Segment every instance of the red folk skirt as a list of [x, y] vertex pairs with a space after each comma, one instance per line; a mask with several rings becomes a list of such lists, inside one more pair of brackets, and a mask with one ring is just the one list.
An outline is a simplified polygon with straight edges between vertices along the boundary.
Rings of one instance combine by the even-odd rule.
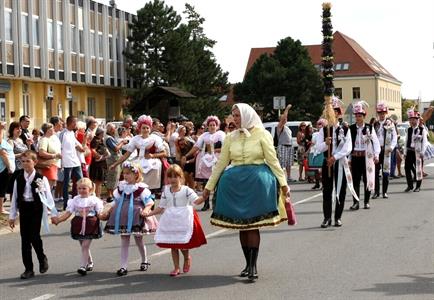
[[193, 208], [193, 216], [194, 214], [193, 223], [193, 233], [191, 238], [189, 242], [187, 243], [182, 244], [164, 243], [157, 243], [157, 246], [164, 248], [179, 249], [183, 250], [197, 248], [201, 246], [202, 245], [207, 244], [206, 238], [202, 228], [200, 219], [196, 211]]

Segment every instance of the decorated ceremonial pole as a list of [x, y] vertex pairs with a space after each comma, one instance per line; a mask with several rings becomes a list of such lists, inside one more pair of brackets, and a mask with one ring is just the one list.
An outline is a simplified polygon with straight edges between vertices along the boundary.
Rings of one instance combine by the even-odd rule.
[[[332, 127], [336, 124], [336, 120], [332, 104], [332, 100], [334, 91], [333, 77], [334, 77], [334, 60], [332, 47], [333, 39], [333, 29], [331, 19], [331, 3], [323, 3], [322, 26], [323, 39], [322, 46], [322, 68], [324, 91], [324, 108], [323, 112], [322, 117], [328, 121], [327, 132], [328, 130], [328, 137], [332, 137]], [[328, 147], [328, 160], [331, 156], [331, 143]], [[328, 176], [331, 177], [331, 166], [328, 166]]]

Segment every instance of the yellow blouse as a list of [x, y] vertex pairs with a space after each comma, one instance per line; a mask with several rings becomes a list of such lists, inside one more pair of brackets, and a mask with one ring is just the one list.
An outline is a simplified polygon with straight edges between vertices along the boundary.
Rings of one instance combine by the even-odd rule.
[[213, 191], [222, 173], [229, 163], [234, 166], [253, 164], [267, 164], [279, 182], [280, 186], [287, 186], [286, 178], [277, 158], [273, 143], [273, 139], [270, 133], [266, 129], [254, 127], [250, 132], [251, 136], [247, 138], [244, 133], [240, 133], [238, 136], [234, 136], [234, 132], [228, 135], [225, 140], [217, 163], [214, 168], [206, 186], [206, 189]]

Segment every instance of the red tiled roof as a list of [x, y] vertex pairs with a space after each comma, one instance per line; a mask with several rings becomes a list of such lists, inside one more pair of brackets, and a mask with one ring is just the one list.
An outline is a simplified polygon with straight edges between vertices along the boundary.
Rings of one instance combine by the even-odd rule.
[[[335, 70], [335, 77], [381, 75], [389, 78], [393, 80], [399, 81], [376, 60], [354, 40], [338, 31], [333, 34], [334, 38], [333, 44], [334, 58], [335, 64], [342, 63], [349, 63], [349, 70]], [[246, 73], [253, 65], [256, 60], [263, 54], [271, 55], [274, 51], [275, 47], [269, 47], [267, 48], [252, 48], [250, 54], [246, 69]], [[321, 64], [321, 56], [322, 52], [321, 45], [307, 45], [306, 47], [313, 64], [317, 65]]]

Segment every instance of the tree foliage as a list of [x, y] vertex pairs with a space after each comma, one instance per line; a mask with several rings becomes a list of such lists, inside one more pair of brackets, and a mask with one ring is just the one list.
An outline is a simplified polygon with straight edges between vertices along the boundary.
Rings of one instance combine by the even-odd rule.
[[273, 110], [273, 96], [286, 96], [286, 104], [291, 103], [294, 107], [288, 112], [289, 119], [308, 120], [313, 120], [321, 114], [322, 109], [323, 97], [321, 77], [313, 65], [306, 48], [302, 46], [300, 40], [294, 41], [292, 38], [288, 37], [279, 41], [277, 47], [272, 55], [262, 55], [254, 64], [245, 76], [243, 82], [236, 84], [234, 88], [234, 95], [236, 100], [251, 103], [261, 104], [264, 109], [264, 120], [277, 120], [277, 111]]
[[[223, 71], [214, 56], [212, 49], [216, 42], [205, 35], [203, 27], [205, 20], [195, 10], [193, 6], [186, 4], [184, 13], [185, 21], [183, 22], [182, 17], [170, 6], [159, 0], [153, 0], [139, 10], [131, 26], [132, 33], [129, 39], [129, 46], [124, 54], [127, 61], [127, 73], [138, 83], [139, 89], [135, 91], [135, 98], [142, 98], [151, 87], [160, 86], [172, 86], [181, 88], [193, 94], [200, 100], [208, 101], [214, 105], [219, 105], [218, 98], [226, 92], [228, 88], [227, 78], [228, 73]], [[183, 102], [180, 109], [184, 110], [188, 105]]]

